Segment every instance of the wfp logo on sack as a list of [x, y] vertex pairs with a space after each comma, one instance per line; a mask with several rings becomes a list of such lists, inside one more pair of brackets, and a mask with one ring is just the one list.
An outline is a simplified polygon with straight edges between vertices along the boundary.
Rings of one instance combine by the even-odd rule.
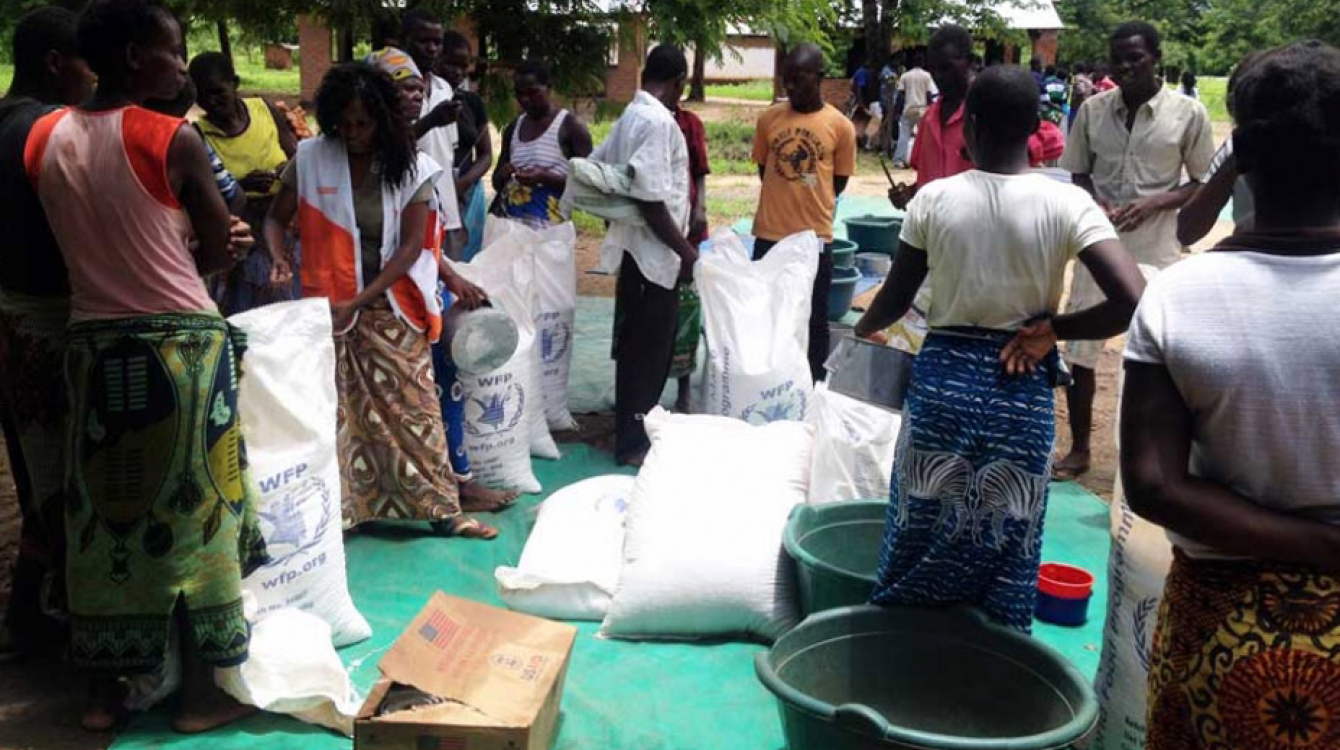
[[525, 404], [525, 391], [515, 380], [511, 373], [477, 377], [477, 384], [484, 393], [481, 397], [470, 397], [466, 405], [465, 432], [474, 437], [493, 436], [509, 432], [519, 425], [524, 414]]
[[741, 413], [741, 419], [756, 426], [782, 421], [798, 421], [803, 419], [806, 410], [807, 396], [801, 389], [796, 388], [793, 381], [787, 381], [780, 385], [760, 392], [759, 397], [752, 403], [745, 407]]
[[570, 347], [572, 336], [570, 324], [561, 320], [561, 313], [542, 313], [537, 319], [540, 330], [541, 359], [544, 364], [551, 364], [562, 359], [567, 353]]
[[[331, 501], [329, 488], [317, 476], [303, 476], [307, 465], [301, 465], [261, 480], [262, 491], [267, 495], [267, 500], [258, 514], [271, 563], [266, 567], [283, 566], [295, 557], [308, 551], [318, 544], [334, 517], [334, 505]], [[286, 488], [278, 499], [270, 499], [271, 493], [280, 487]]]

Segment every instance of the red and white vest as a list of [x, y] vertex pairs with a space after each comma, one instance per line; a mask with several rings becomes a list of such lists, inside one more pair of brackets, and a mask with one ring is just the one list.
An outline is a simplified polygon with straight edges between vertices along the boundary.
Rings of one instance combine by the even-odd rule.
[[[347, 151], [341, 139], [330, 137], [317, 137], [300, 142], [297, 156], [299, 233], [303, 249], [301, 276], [304, 297], [326, 297], [337, 303], [354, 298], [363, 288], [362, 264]], [[406, 276], [393, 282], [386, 295], [398, 318], [436, 342], [441, 332], [441, 303], [437, 292], [438, 266], [442, 235], [435, 199], [425, 227], [402, 227], [401, 216], [422, 184], [434, 181], [442, 168], [428, 156], [419, 152], [415, 171], [399, 187], [383, 187], [383, 239], [381, 253], [383, 268], [397, 252], [403, 231], [413, 231], [422, 234], [422, 253]]]

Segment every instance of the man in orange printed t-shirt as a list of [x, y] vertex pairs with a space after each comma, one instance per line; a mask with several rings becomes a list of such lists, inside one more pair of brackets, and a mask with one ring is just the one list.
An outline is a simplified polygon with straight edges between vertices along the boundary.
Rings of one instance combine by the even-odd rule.
[[856, 168], [856, 138], [854, 125], [835, 107], [825, 104], [820, 93], [824, 62], [822, 53], [815, 45], [799, 45], [786, 56], [783, 68], [783, 82], [789, 101], [772, 106], [757, 121], [753, 158], [759, 167], [762, 189], [753, 228], [756, 239], [753, 258], [760, 259], [781, 239], [812, 229], [826, 245], [820, 257], [812, 299], [808, 360], [815, 381], [824, 378], [823, 364], [829, 353], [827, 300], [833, 276], [830, 250], [836, 202]]

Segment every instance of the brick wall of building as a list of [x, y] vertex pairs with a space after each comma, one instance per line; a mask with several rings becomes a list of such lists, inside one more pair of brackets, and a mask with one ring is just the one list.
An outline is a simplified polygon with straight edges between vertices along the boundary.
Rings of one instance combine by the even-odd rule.
[[298, 20], [300, 75], [300, 100], [306, 107], [314, 101], [315, 94], [324, 76], [332, 66], [334, 56], [333, 35], [331, 30], [314, 17], [306, 15], [299, 15]]
[[608, 68], [605, 78], [605, 101], [623, 103], [631, 102], [640, 87], [641, 68], [647, 51], [646, 46], [647, 31], [645, 22], [640, 17], [620, 25], [619, 31], [617, 64]]
[[849, 79], [837, 78], [825, 78], [821, 85], [821, 94], [824, 102], [841, 109], [845, 106], [851, 95], [851, 83]]

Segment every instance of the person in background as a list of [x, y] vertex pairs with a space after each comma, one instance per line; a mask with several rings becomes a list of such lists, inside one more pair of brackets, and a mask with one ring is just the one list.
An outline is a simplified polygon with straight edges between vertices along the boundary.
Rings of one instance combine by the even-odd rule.
[[[459, 488], [461, 509], [466, 512], [498, 512], [514, 502], [520, 494], [490, 489], [474, 479], [471, 463], [465, 445], [464, 422], [464, 401], [455, 365], [451, 362], [448, 340], [432, 341], [431, 352], [435, 387], [447, 441], [448, 457]], [[400, 96], [401, 116], [411, 129], [420, 117], [426, 89], [422, 75], [411, 57], [399, 49], [387, 48], [370, 54], [365, 61], [390, 78]], [[442, 296], [444, 309], [457, 305], [466, 310], [476, 309], [489, 301], [483, 290], [455, 272], [450, 263], [438, 256], [439, 292]], [[428, 169], [441, 168], [434, 162], [428, 164], [429, 157], [421, 153], [420, 162]]]
[[1089, 66], [1079, 63], [1074, 66], [1071, 83], [1066, 125], [1067, 133], [1073, 125], [1074, 119], [1083, 103], [1095, 93], [1094, 83], [1090, 73]]
[[233, 701], [214, 684], [213, 670], [246, 661], [250, 628], [243, 611], [241, 578], [268, 560], [258, 526], [237, 411], [239, 353], [232, 331], [207, 294], [199, 274], [227, 268], [251, 248], [250, 227], [231, 222], [198, 132], [182, 121], [138, 107], [147, 98], [174, 99], [187, 78], [181, 29], [174, 17], [153, 0], [93, 0], [79, 17], [78, 50], [99, 78], [95, 95], [79, 108], [54, 111], [35, 122], [25, 148], [25, 171], [36, 189], [66, 264], [72, 294], [65, 367], [70, 402], [66, 566], [70, 611], [72, 662], [92, 674], [90, 701], [80, 723], [89, 730], [110, 730], [121, 712], [115, 677], [160, 669], [167, 658], [173, 621], [181, 637], [182, 701], [171, 726], [179, 732], [202, 732], [254, 711]]
[[929, 106], [921, 120], [911, 157], [911, 166], [918, 173], [914, 185], [896, 184], [889, 191], [890, 200], [896, 208], [903, 209], [919, 189], [934, 181], [970, 170], [973, 166], [966, 149], [963, 134], [963, 107], [972, 78], [969, 56], [972, 46], [971, 37], [963, 27], [951, 24], [938, 29], [931, 37], [928, 50], [930, 73], [940, 97]]
[[[851, 123], [835, 108], [824, 103], [821, 93], [824, 61], [820, 48], [802, 43], [789, 52], [783, 63], [783, 83], [789, 101], [771, 106], [757, 121], [752, 159], [757, 163], [762, 186], [753, 226], [755, 260], [764, 257], [777, 242], [797, 233], [813, 231], [823, 243], [832, 243], [836, 203], [856, 169], [856, 133]], [[833, 262], [829, 246], [821, 251], [812, 296], [808, 359], [813, 379], [817, 382], [827, 376], [823, 366], [829, 354], [828, 299], [833, 273]]]
[[[705, 129], [698, 116], [678, 103], [672, 112], [686, 143], [689, 172], [690, 216], [688, 243], [696, 249], [708, 239], [708, 222], [706, 206], [706, 177], [711, 173]], [[677, 381], [676, 411], [689, 414], [691, 394], [691, 376], [696, 369], [698, 348], [702, 334], [701, 300], [692, 280], [678, 284], [678, 322], [669, 377]]]
[[847, 108], [848, 116], [856, 130], [858, 147], [864, 149], [867, 143], [867, 130], [872, 119], [872, 115], [869, 109], [870, 100], [867, 94], [870, 87], [870, 72], [867, 65], [861, 64], [856, 69], [851, 79], [851, 93]]
[[[599, 148], [591, 154], [592, 160], [633, 169], [630, 197], [636, 201], [644, 223], [612, 222], [602, 247], [600, 269], [608, 274], [617, 272], [615, 348], [616, 463], [639, 467], [651, 446], [641, 419], [657, 405], [671, 367], [677, 326], [678, 285], [691, 281], [698, 250], [687, 239], [690, 222], [690, 167], [687, 145], [673, 114], [683, 94], [688, 69], [684, 53], [671, 45], [660, 45], [650, 51], [642, 75], [642, 86]], [[518, 72], [518, 92], [527, 90], [525, 78]]]
[[1040, 101], [1043, 108], [1042, 115], [1043, 120], [1050, 122], [1059, 127], [1066, 123], [1068, 114], [1070, 88], [1068, 71], [1051, 64], [1046, 69]]
[[402, 22], [401, 35], [424, 88], [421, 110], [413, 125], [419, 151], [430, 157], [440, 168], [435, 184], [438, 200], [437, 214], [446, 239], [444, 245], [453, 256], [459, 256], [464, 243], [460, 235], [462, 224], [453, 168], [459, 136], [458, 121], [463, 102], [456, 98], [453, 87], [433, 72], [443, 49], [444, 30], [440, 20], [423, 8], [415, 8], [406, 12]]
[[1118, 88], [1118, 82], [1113, 79], [1109, 74], [1109, 70], [1108, 65], [1104, 62], [1099, 62], [1093, 67], [1092, 78], [1095, 94], [1102, 93]]
[[[0, 626], [0, 662], [60, 643], [63, 628], [42, 613], [45, 604], [63, 612], [65, 442], [63, 435], [68, 409], [62, 372], [65, 337], [70, 308], [70, 293], [66, 267], [42, 206], [24, 170], [24, 150], [35, 121], [63, 105], [74, 106], [92, 95], [95, 78], [76, 48], [77, 15], [61, 7], [44, 7], [24, 15], [14, 29], [12, 55], [14, 79], [0, 107], [0, 221], [0, 325], [0, 416], [6, 425], [5, 439], [15, 477], [22, 526], [9, 603]], [[43, 589], [53, 592], [52, 601], [43, 602]]]
[[[1060, 167], [1071, 173], [1075, 184], [1089, 191], [1108, 212], [1120, 234], [1123, 244], [1140, 263], [1161, 270], [1179, 260], [1182, 247], [1177, 238], [1177, 210], [1189, 200], [1209, 167], [1214, 151], [1209, 116], [1202, 104], [1163, 88], [1155, 73], [1161, 54], [1159, 33], [1148, 23], [1134, 21], [1121, 24], [1110, 37], [1110, 58], [1121, 88], [1097, 95], [1085, 102], [1075, 121]], [[1071, 451], [1054, 466], [1057, 479], [1073, 479], [1089, 471], [1093, 400], [1096, 392], [1096, 370], [1105, 341], [1084, 341], [1068, 343], [1064, 355], [1073, 372], [1073, 384], [1067, 389]], [[1085, 309], [1099, 299], [1100, 291], [1085, 270], [1077, 267], [1072, 279], [1069, 310]], [[1191, 180], [1182, 184], [1184, 171]]]
[[1334, 687], [1340, 679], [1340, 628], [1335, 613], [1340, 571], [1340, 382], [1329, 375], [1340, 369], [1340, 327], [1335, 300], [1340, 278], [1340, 51], [1316, 41], [1266, 51], [1240, 75], [1234, 94], [1234, 155], [1256, 198], [1256, 224], [1163, 273], [1151, 283], [1130, 327], [1126, 348], [1120, 465], [1127, 499], [1134, 511], [1167, 529], [1174, 548], [1155, 630], [1148, 684], [1148, 750], [1336, 747], [1340, 740]]
[[924, 57], [918, 52], [913, 55], [910, 69], [900, 77], [897, 85], [903, 96], [903, 109], [899, 124], [898, 138], [893, 157], [895, 168], [907, 168], [912, 141], [917, 129], [933, 99], [939, 93], [934, 77], [923, 68]]
[[588, 156], [592, 153], [592, 140], [586, 125], [567, 110], [558, 107], [551, 98], [551, 73], [542, 63], [533, 60], [523, 63], [517, 70], [514, 77], [515, 96], [522, 112], [502, 133], [502, 150], [493, 177], [493, 185], [500, 195], [502, 215], [540, 229], [563, 221], [558, 204], [566, 185], [569, 168], [568, 159]]
[[444, 34], [442, 48], [437, 64], [437, 72], [453, 89], [462, 106], [457, 119], [458, 141], [454, 157], [455, 187], [466, 237], [457, 259], [468, 261], [478, 252], [482, 244], [487, 208], [483, 178], [493, 166], [493, 153], [489, 121], [484, 100], [478, 93], [466, 90], [467, 75], [472, 63], [471, 42], [463, 35], [452, 30]]
[[1183, 72], [1180, 78], [1179, 93], [1199, 102], [1199, 95], [1196, 76], [1193, 72], [1188, 70]]
[[898, 59], [891, 55], [881, 70], [879, 84], [879, 99], [884, 116], [881, 121], [879, 149], [882, 155], [892, 159], [899, 137], [901, 116], [899, 80], [902, 74]]
[[[1204, 181], [1178, 213], [1177, 239], [1184, 246], [1194, 245], [1210, 233], [1231, 198], [1233, 219], [1237, 231], [1250, 232], [1254, 227], [1254, 198], [1245, 177], [1240, 174], [1234, 154], [1231, 134], [1215, 153]], [[1231, 117], [1234, 112], [1234, 91], [1240, 77], [1261, 53], [1253, 52], [1244, 57], [1234, 69], [1227, 83], [1226, 107]]]
[[[246, 205], [245, 192], [232, 173], [224, 166], [221, 157], [206, 140], [205, 146], [215, 178], [216, 184], [231, 213], [236, 216], [240, 216]], [[148, 99], [142, 104], [148, 110], [179, 119], [184, 119], [196, 102], [196, 88], [189, 77], [176, 98], [171, 100]]]
[[[441, 327], [436, 304], [439, 269], [435, 182], [439, 167], [415, 148], [409, 115], [391, 78], [363, 62], [335, 66], [323, 80], [316, 97], [321, 136], [304, 142], [280, 179], [282, 186], [265, 221], [266, 236], [276, 241], [297, 215], [307, 263], [302, 280], [304, 297], [326, 297], [331, 303], [337, 363], [336, 383], [340, 401], [338, 435], [345, 525], [351, 527], [370, 520], [388, 518], [427, 520], [440, 533], [474, 539], [494, 539], [498, 531], [462, 514], [457, 483], [452, 470], [432, 370], [430, 343]], [[276, 274], [287, 271], [277, 259]]]
[[1046, 77], [1046, 73], [1042, 59], [1039, 57], [1032, 57], [1029, 62], [1029, 70], [1037, 85], [1040, 93], [1042, 92], [1044, 83]]
[[[238, 96], [239, 79], [230, 60], [219, 52], [204, 52], [191, 60], [190, 74], [203, 115], [196, 123], [206, 143], [221, 157], [223, 166], [238, 178], [246, 194], [246, 204], [240, 216], [259, 233], [270, 203], [278, 189], [278, 175], [296, 151], [297, 139], [283, 114], [263, 98]], [[213, 295], [225, 317], [274, 302], [295, 299], [298, 291], [293, 283], [280, 288], [271, 285], [271, 252], [261, 236], [249, 257], [213, 284]], [[290, 268], [298, 268], [297, 248], [287, 243], [279, 248]]]
[[[924, 280], [934, 289], [929, 315], [931, 330], [917, 359], [906, 400], [873, 604], [942, 607], [966, 602], [1001, 624], [1028, 633], [1033, 619], [1054, 429], [1054, 384], [1059, 363], [1054, 346], [1059, 339], [1109, 336], [1125, 328], [1142, 292], [1143, 279], [1104, 213], [1084, 191], [1029, 171], [1027, 141], [1038, 124], [1038, 92], [1034, 79], [1023, 68], [1002, 65], [987, 69], [973, 85], [966, 102], [965, 139], [977, 169], [929, 184], [910, 203], [890, 276], [854, 332], [868, 338], [905, 314]], [[1073, 258], [1091, 269], [1107, 297], [1091, 308], [1057, 316], [1067, 265]]]

